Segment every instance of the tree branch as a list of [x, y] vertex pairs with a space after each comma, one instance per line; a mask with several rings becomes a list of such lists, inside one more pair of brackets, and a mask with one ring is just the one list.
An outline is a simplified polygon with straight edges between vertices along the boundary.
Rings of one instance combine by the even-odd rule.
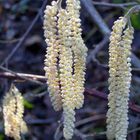
[[[15, 73], [14, 71], [14, 74], [9, 72], [1, 72], [0, 75], [1, 78], [5, 78], [16, 79], [21, 79], [37, 83], [38, 84], [44, 85], [46, 84], [41, 82], [45, 82], [46, 78], [44, 76], [40, 75], [27, 74], [21, 73]], [[108, 100], [107, 98], [107, 94], [104, 93], [96, 90], [94, 89], [90, 89], [86, 88], [85, 91], [85, 95], [89, 94], [88, 95], [96, 97], [106, 101]], [[140, 107], [131, 102], [129, 102], [129, 106], [131, 110], [136, 112], [139, 113], [140, 113]]]
[[[86, 93], [92, 96], [94, 96], [98, 98], [100, 98], [106, 101], [108, 101], [107, 96], [108, 95], [104, 93], [96, 90], [94, 89], [90, 89], [86, 88], [85, 91], [85, 95]], [[131, 102], [129, 102], [129, 106], [131, 110], [135, 112], [140, 113], [140, 106], [137, 105]]]
[[92, 18], [93, 22], [95, 22], [103, 34], [104, 35], [108, 35], [110, 33], [110, 29], [107, 27], [106, 23], [105, 23], [100, 15], [92, 3], [92, 1], [90, 0], [81, 0], [82, 3], [85, 8]]
[[123, 8], [130, 6], [134, 6], [138, 4], [137, 2], [133, 2], [123, 3], [116, 4], [112, 3], [100, 2], [93, 1], [93, 4], [99, 6], [104, 6], [113, 7], [125, 9]]

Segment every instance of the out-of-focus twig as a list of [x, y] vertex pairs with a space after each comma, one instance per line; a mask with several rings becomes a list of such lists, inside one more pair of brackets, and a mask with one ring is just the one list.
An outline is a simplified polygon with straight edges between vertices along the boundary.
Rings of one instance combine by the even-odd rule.
[[140, 131], [140, 127], [138, 127], [134, 129], [128, 131], [128, 134], [138, 131]]
[[113, 7], [125, 9], [123, 8], [130, 6], [134, 6], [138, 4], [137, 2], [133, 2], [123, 3], [119, 3], [117, 4], [104, 2], [99, 2], [93, 1], [93, 3], [94, 5], [103, 6]]
[[56, 121], [54, 118], [42, 119], [31, 119], [33, 118], [25, 120], [27, 123], [27, 124], [32, 125], [43, 125], [50, 124]]
[[107, 44], [109, 40], [108, 41], [109, 36], [105, 36], [104, 38], [99, 44], [95, 45], [95, 49], [91, 51], [87, 58], [87, 64], [90, 63], [91, 59], [92, 60], [98, 63], [97, 58], [96, 60], [96, 55], [103, 47], [103, 46]]
[[[96, 59], [96, 54], [104, 47], [106, 43], [104, 43], [104, 41], [108, 42], [109, 40], [109, 35], [111, 31], [100, 15], [92, 3], [92, 1], [90, 0], [81, 0], [82, 3], [85, 8], [90, 15], [92, 20], [94, 21], [92, 22], [95, 22], [101, 31], [103, 33], [104, 37], [103, 41], [101, 41], [101, 45], [99, 42], [100, 45], [96, 47], [93, 51], [91, 51], [89, 58], [96, 60], [95, 57]], [[140, 60], [135, 56], [136, 55], [132, 53], [132, 62], [136, 67], [140, 68]], [[132, 13], [137, 11], [140, 10], [140, 5], [138, 5], [133, 7], [128, 11], [127, 15], [132, 14]], [[88, 61], [90, 61], [89, 59]]]
[[133, 53], [132, 52], [131, 59], [132, 57], [132, 62], [135, 67], [140, 68], [140, 61], [138, 57]]
[[42, 81], [42, 82], [46, 81], [46, 80], [45, 76], [31, 74], [19, 73], [15, 73], [11, 72], [13, 73], [9, 72], [0, 72], [0, 77], [3, 78], [15, 79], [13, 80], [18, 79], [19, 81], [20, 77], [22, 80], [24, 76], [25, 77], [33, 80]]
[[62, 136], [61, 130], [60, 130], [62, 126], [62, 123], [60, 121], [59, 124], [55, 132], [54, 136], [54, 140], [60, 140]]
[[92, 3], [92, 1], [90, 0], [81, 0], [82, 3], [85, 8], [92, 18], [90, 18], [94, 21], [92, 22], [95, 22], [103, 34], [104, 35], [108, 35], [110, 33], [110, 29], [108, 28], [107, 27], [106, 23], [105, 23], [100, 15]]
[[128, 11], [125, 16], [125, 17], [129, 17], [132, 13], [139, 12], [140, 10], [140, 5], [136, 5], [134, 6], [128, 10]]
[[0, 40], [0, 44], [11, 44], [17, 42], [21, 40], [21, 38], [16, 38], [18, 39], [6, 40]]
[[[107, 101], [108, 99], [107, 98], [107, 94], [104, 93], [96, 90], [94, 89], [90, 89], [86, 88], [85, 90], [85, 94], [88, 94], [95, 97], [100, 98]], [[140, 106], [137, 105], [131, 102], [129, 102], [129, 108], [133, 111], [139, 113], [140, 113]]]
[[15, 79], [21, 79], [27, 81], [31, 81], [29, 82], [35, 83], [41, 85], [45, 85], [45, 83], [41, 82], [41, 78], [43, 80], [45, 80], [45, 77], [36, 75], [29, 74], [17, 73], [2, 66], [0, 66], [0, 70], [1, 69], [5, 71], [7, 72], [1, 72], [1, 76], [0, 77], [11, 79], [17, 80]]
[[78, 127], [82, 125], [84, 125], [91, 122], [96, 121], [102, 120], [106, 119], [106, 115], [104, 114], [100, 114], [98, 115], [94, 115], [94, 116], [83, 119], [77, 122], [76, 123], [76, 127]]
[[42, 11], [45, 7], [47, 3], [47, 0], [44, 0], [44, 1], [41, 8], [40, 9], [38, 13], [34, 19], [29, 27], [22, 37], [18, 43], [11, 52], [11, 54], [10, 52], [6, 58], [5, 58], [1, 64], [1, 67], [3, 65], [11, 59], [11, 58], [15, 53], [22, 45], [31, 31], [34, 26], [38, 20]]
[[[28, 74], [30, 75], [21, 73], [18, 75], [18, 74], [3, 67], [5, 71], [11, 72], [12, 75], [13, 73], [12, 78], [19, 79], [21, 79], [33, 82], [37, 84], [44, 85], [46, 84], [41, 82], [41, 81], [45, 81], [45, 80], [44, 76], [36, 75]], [[85, 90], [85, 94], [86, 94], [97, 97], [98, 98], [100, 98], [107, 101], [107, 94], [101, 92], [94, 89], [90, 89], [86, 88]], [[140, 113], [140, 107], [130, 102], [129, 105], [130, 109], [133, 111]], [[6, 74], [5, 78], [8, 78]], [[0, 66], [1, 69], [2, 67], [3, 66]], [[35, 76], [36, 80], [34, 78]], [[4, 79], [4, 76], [3, 77]]]

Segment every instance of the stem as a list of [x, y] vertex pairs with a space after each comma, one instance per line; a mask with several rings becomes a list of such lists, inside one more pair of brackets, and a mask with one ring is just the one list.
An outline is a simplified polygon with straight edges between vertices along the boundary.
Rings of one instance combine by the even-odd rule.
[[140, 5], [137, 5], [133, 7], [129, 9], [130, 10], [126, 13], [125, 17], [128, 18], [129, 18], [132, 13], [139, 12], [140, 10]]
[[61, 8], [62, 0], [57, 0], [58, 9], [61, 9], [62, 7]]

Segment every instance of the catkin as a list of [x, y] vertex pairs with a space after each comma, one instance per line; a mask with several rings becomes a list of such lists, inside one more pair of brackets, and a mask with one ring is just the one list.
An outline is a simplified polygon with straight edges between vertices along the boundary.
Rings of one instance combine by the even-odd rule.
[[46, 43], [48, 44], [46, 57], [45, 62], [45, 69], [48, 87], [50, 93], [50, 97], [55, 110], [60, 110], [63, 106], [64, 126], [63, 133], [66, 140], [73, 138], [72, 137], [74, 132], [75, 112], [75, 108], [79, 109], [83, 105], [84, 101], [84, 97], [83, 92], [84, 92], [85, 72], [85, 66], [87, 53], [87, 49], [81, 36], [81, 32], [80, 7], [80, 0], [66, 0], [66, 7], [64, 10], [61, 6], [61, 0], [59, 0], [56, 2], [53, 1], [51, 6], [47, 6], [45, 11], [44, 22], [44, 35], [46, 39]]
[[21, 94], [18, 90], [14, 85], [12, 85], [9, 91], [4, 98], [3, 103], [3, 108], [4, 124], [5, 134], [10, 137], [12, 137], [16, 140], [20, 140], [21, 139], [20, 134], [23, 133], [27, 133], [27, 128], [26, 124], [23, 119], [24, 108], [23, 103], [23, 98]]
[[118, 81], [117, 85], [116, 85], [118, 89], [118, 93], [116, 97], [116, 125], [115, 136], [116, 140], [126, 140], [127, 135], [128, 123], [128, 104], [130, 88], [131, 80], [131, 61], [130, 57], [131, 49], [131, 45], [133, 37], [133, 29], [132, 27], [128, 27], [124, 32], [124, 34], [122, 37], [122, 39], [119, 52], [120, 56], [119, 55], [118, 60], [120, 63], [118, 69]]
[[57, 27], [57, 23], [58, 17], [57, 19], [58, 10], [57, 3], [54, 1], [53, 1], [51, 6], [46, 6], [45, 14], [44, 15], [44, 37], [45, 35], [47, 45], [48, 45], [46, 53], [45, 65], [44, 69], [45, 71], [45, 75], [47, 79], [48, 89], [50, 98], [53, 106], [56, 111], [57, 111], [61, 110], [62, 106], [62, 101], [60, 91], [59, 79], [58, 68], [58, 59], [59, 47], [59, 43], [58, 39], [57, 32], [58, 31], [56, 27]]
[[81, 108], [84, 102], [84, 97], [83, 93], [84, 91], [85, 73], [85, 66], [87, 53], [87, 49], [85, 45], [81, 36], [81, 25], [80, 14], [80, 10], [81, 6], [80, 5], [80, 1], [78, 0], [67, 0], [66, 2], [67, 6], [66, 8], [69, 16], [68, 23], [69, 27], [69, 32], [70, 36], [69, 38], [71, 41], [72, 48], [74, 59], [73, 57], [74, 62], [73, 79], [74, 80], [73, 84], [75, 95], [74, 93], [75, 99], [75, 106], [77, 109]]
[[115, 22], [113, 28], [112, 27], [113, 31], [112, 30], [110, 38], [109, 53], [109, 76], [110, 74], [109, 81], [109, 87], [110, 93], [108, 97], [109, 102], [108, 104], [109, 108], [107, 114], [107, 136], [109, 140], [112, 140], [115, 136], [115, 122], [116, 116], [115, 112], [116, 106], [117, 87], [116, 86], [117, 82], [116, 77], [118, 64], [117, 58], [118, 60], [118, 51], [120, 43], [123, 30], [125, 27], [126, 23], [126, 19], [125, 19], [121, 17], [116, 21]]
[[130, 51], [133, 35], [133, 31], [132, 26], [130, 29], [130, 27], [126, 29], [125, 28], [127, 22], [126, 18], [122, 17], [121, 16], [114, 24], [110, 39], [109, 56], [109, 76], [110, 74], [109, 81], [109, 87], [110, 93], [108, 97], [109, 103], [108, 102], [109, 109], [107, 113], [107, 136], [108, 140], [113, 140], [114, 138], [117, 140], [126, 140], [127, 131], [128, 123], [128, 119], [127, 115], [128, 111], [128, 102], [129, 92], [131, 77], [130, 58]]
[[58, 22], [58, 28], [59, 38], [61, 43], [60, 50], [60, 59], [59, 63], [60, 71], [60, 80], [61, 88], [62, 98], [63, 106], [64, 126], [63, 133], [64, 131], [64, 137], [67, 139], [71, 139], [73, 134], [74, 124], [75, 119], [74, 102], [74, 93], [72, 83], [73, 85], [73, 77], [72, 73], [73, 69], [72, 70], [73, 62], [72, 53], [70, 45], [68, 41], [67, 29], [67, 25], [64, 26], [64, 22], [67, 21], [67, 17], [68, 18], [66, 10], [60, 8], [58, 16], [59, 17]]

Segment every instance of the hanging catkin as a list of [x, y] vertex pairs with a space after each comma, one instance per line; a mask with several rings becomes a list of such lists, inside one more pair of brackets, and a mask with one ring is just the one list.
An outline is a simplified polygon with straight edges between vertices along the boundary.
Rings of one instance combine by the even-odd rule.
[[128, 104], [130, 88], [131, 80], [131, 61], [130, 57], [131, 51], [131, 45], [133, 37], [133, 29], [132, 27], [128, 27], [124, 32], [124, 34], [122, 37], [121, 45], [120, 45], [118, 61], [120, 63], [118, 69], [118, 73], [117, 86], [118, 90], [117, 91], [118, 93], [116, 97], [116, 125], [115, 136], [116, 140], [126, 140], [127, 135], [128, 123]]
[[61, 110], [62, 106], [62, 101], [60, 91], [58, 68], [59, 43], [58, 38], [57, 32], [58, 32], [57, 28], [57, 24], [58, 16], [57, 18], [58, 10], [57, 2], [53, 1], [51, 6], [46, 6], [46, 8], [44, 16], [44, 32], [45, 40], [48, 46], [47, 48], [46, 55], [44, 71], [45, 69], [45, 75], [47, 79], [48, 89], [51, 101], [54, 108], [57, 111]]
[[23, 119], [24, 108], [23, 103], [23, 98], [21, 94], [18, 90], [14, 85], [12, 85], [9, 91], [4, 98], [3, 103], [3, 108], [4, 124], [5, 134], [10, 137], [14, 138], [16, 140], [20, 140], [21, 138], [20, 134], [22, 133], [26, 133], [27, 132], [27, 128], [26, 124]]
[[[60, 8], [58, 16], [59, 17], [58, 22], [58, 28], [59, 38], [61, 43], [60, 50], [60, 59], [59, 63], [60, 69], [60, 80], [61, 88], [62, 98], [63, 106], [64, 126], [63, 133], [64, 131], [64, 137], [67, 139], [71, 139], [73, 134], [74, 125], [75, 119], [74, 102], [74, 92], [72, 84], [73, 84], [73, 78], [72, 74], [73, 68], [72, 70], [73, 62], [72, 53], [70, 45], [68, 41], [68, 37], [67, 32], [68, 34], [67, 27], [67, 23], [66, 25], [65, 23], [67, 20], [68, 16], [66, 10]], [[64, 23], [65, 25], [64, 27]]]
[[63, 132], [64, 136], [67, 140], [72, 138], [74, 132], [75, 112], [75, 108], [79, 108], [83, 106], [84, 98], [83, 91], [84, 93], [85, 71], [85, 65], [86, 61], [87, 49], [85, 45], [81, 36], [81, 32], [80, 9], [80, 0], [66, 0], [66, 7], [64, 10], [61, 6], [61, 0], [59, 0], [56, 2], [53, 1], [51, 6], [47, 6], [45, 11], [44, 22], [44, 28], [46, 41], [48, 45], [46, 57], [45, 62], [45, 69], [48, 87], [50, 94], [51, 100], [55, 110], [60, 110], [63, 106], [64, 127]]
[[66, 8], [69, 16], [68, 23], [69, 27], [69, 32], [70, 36], [69, 38], [71, 41], [72, 49], [74, 57], [74, 67], [73, 72], [74, 72], [73, 76], [73, 80], [74, 80], [73, 84], [75, 95], [75, 107], [78, 109], [82, 107], [84, 100], [84, 96], [83, 94], [84, 90], [85, 72], [85, 66], [87, 53], [87, 49], [85, 45], [81, 36], [81, 27], [80, 12], [80, 8], [81, 8], [80, 4], [80, 0], [67, 0], [66, 2], [67, 6]]
[[109, 87], [110, 93], [108, 97], [109, 103], [108, 102], [109, 109], [107, 113], [107, 134], [108, 140], [113, 140], [114, 138], [117, 140], [126, 140], [127, 131], [128, 123], [128, 116], [127, 118], [128, 110], [128, 101], [130, 84], [131, 78], [130, 57], [130, 51], [133, 35], [133, 31], [132, 27], [128, 27], [126, 30], [125, 28], [127, 21], [126, 17], [122, 17], [114, 23], [113, 30], [111, 34], [110, 40], [109, 55]]

